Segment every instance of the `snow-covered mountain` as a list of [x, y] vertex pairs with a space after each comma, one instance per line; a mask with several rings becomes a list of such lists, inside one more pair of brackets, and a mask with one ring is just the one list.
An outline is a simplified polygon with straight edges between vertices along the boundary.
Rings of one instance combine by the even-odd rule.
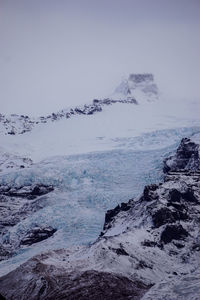
[[[1, 201], [0, 240], [0, 274], [5, 275], [36, 255], [49, 250], [49, 254], [43, 254], [51, 262], [55, 259], [55, 267], [50, 262], [50, 269], [55, 271], [55, 278], [46, 280], [53, 286], [52, 280], [57, 280], [57, 270], [66, 275], [70, 287], [72, 278], [79, 278], [87, 290], [87, 282], [93, 281], [96, 292], [95, 282], [101, 281], [103, 286], [109, 279], [115, 287], [116, 293], [115, 298], [123, 294], [135, 294], [135, 299], [139, 299], [153, 284], [158, 283], [158, 276], [165, 278], [173, 265], [182, 268], [179, 256], [174, 256], [174, 260], [170, 258], [169, 248], [175, 251], [175, 246], [164, 245], [163, 250], [159, 237], [164, 224], [156, 228], [152, 227], [152, 216], [161, 207], [176, 225], [174, 218], [184, 214], [176, 211], [176, 207], [171, 208], [168, 202], [171, 187], [181, 192], [181, 203], [189, 213], [193, 214], [193, 208], [182, 202], [186, 201], [187, 187], [181, 183], [191, 181], [191, 187], [196, 197], [195, 183], [199, 168], [199, 137], [196, 133], [200, 131], [199, 112], [199, 102], [197, 101], [162, 98], [151, 74], [131, 74], [128, 80], [122, 82], [112, 95], [104, 99], [96, 99], [90, 104], [67, 109], [51, 115], [34, 119], [27, 116], [1, 116], [0, 149], [0, 197]], [[36, 261], [43, 264], [43, 256], [39, 256], [21, 267], [22, 273], [30, 269], [33, 286], [35, 277], [32, 267]], [[57, 258], [58, 253], [65, 263], [70, 253], [70, 271], [79, 268], [79, 258], [83, 261], [84, 271], [81, 264], [79, 277], [76, 272], [70, 273], [65, 264], [60, 269], [60, 262]], [[147, 257], [149, 249], [153, 249], [150, 256], [154, 267], [137, 267], [134, 252], [148, 266]], [[180, 219], [180, 224], [188, 233], [190, 229], [189, 221]], [[152, 194], [158, 202], [146, 203], [145, 194]], [[167, 263], [169, 259], [169, 267], [160, 271], [160, 259]], [[141, 244], [140, 236], [153, 242], [150, 246]], [[165, 172], [171, 172], [163, 184], [163, 159]], [[46, 292], [40, 297], [55, 298], [54, 291], [47, 296]], [[192, 139], [184, 139], [175, 153], [180, 140], [193, 135]], [[71, 250], [57, 250], [72, 246], [76, 247]], [[3, 278], [2, 289], [6, 291], [6, 284]], [[103, 231], [104, 215], [107, 210], [106, 220]], [[136, 215], [132, 221], [134, 209], [137, 208]], [[24, 299], [28, 297], [23, 286]], [[37, 277], [38, 288], [43, 290]], [[141, 196], [144, 186], [149, 186]], [[16, 274], [13, 270], [13, 279], [8, 281], [15, 280]], [[192, 176], [188, 176], [192, 168], [194, 172]], [[158, 261], [152, 256], [158, 253]], [[33, 294], [37, 298], [37, 287]], [[127, 204], [120, 204], [134, 198]], [[182, 168], [177, 173], [177, 165]], [[111, 267], [117, 262], [116, 269]], [[39, 267], [37, 276], [41, 276]], [[151, 276], [150, 272], [159, 273]], [[135, 274], [130, 275], [132, 268]], [[94, 244], [88, 248], [89, 242]], [[87, 299], [91, 299], [85, 291]], [[121, 266], [125, 264], [125, 271]], [[4, 294], [9, 298], [11, 294]], [[64, 284], [61, 277], [60, 283]], [[123, 285], [123, 289], [117, 288]], [[108, 289], [108, 293], [114, 292]], [[188, 242], [189, 247], [192, 239]], [[130, 249], [128, 245], [130, 238]], [[142, 231], [140, 226], [144, 226]]]
[[[65, 250], [50, 251], [37, 256], [27, 262], [12, 272], [0, 279], [0, 291], [8, 299], [35, 299], [39, 297], [43, 299], [112, 299], [142, 299], [146, 300], [177, 299], [186, 300], [191, 299], [198, 300], [200, 292], [199, 275], [200, 262], [199, 258], [200, 240], [199, 222], [200, 202], [200, 170], [190, 164], [191, 158], [196, 160], [195, 166], [199, 164], [200, 150], [200, 134], [195, 134], [194, 141], [187, 139], [183, 139], [173, 159], [173, 172], [169, 169], [163, 183], [147, 185], [141, 196], [132, 199], [107, 212], [105, 219], [104, 228], [97, 240], [91, 246], [80, 246]], [[185, 161], [187, 166], [191, 165], [187, 170], [180, 164], [180, 160]], [[198, 153], [194, 158], [194, 153]]]

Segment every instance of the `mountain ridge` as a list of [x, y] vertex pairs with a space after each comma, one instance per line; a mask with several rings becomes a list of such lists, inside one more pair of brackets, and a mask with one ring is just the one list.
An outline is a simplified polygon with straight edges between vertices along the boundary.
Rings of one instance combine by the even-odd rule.
[[[140, 90], [139, 91], [147, 97], [148, 102], [148, 97], [154, 100], [158, 97], [158, 90], [156, 85], [154, 82], [154, 78], [152, 74], [144, 74], [130, 74], [129, 78], [126, 82], [122, 82], [120, 86], [116, 88], [115, 92], [109, 97], [102, 99], [94, 99], [92, 103], [90, 104], [79, 105], [72, 108], [64, 109], [46, 116], [42, 116], [35, 118], [31, 117], [27, 115], [22, 115], [14, 114], [8, 115], [0, 114], [0, 133], [13, 135], [18, 134], [23, 134], [32, 130], [35, 126], [39, 124], [43, 124], [60, 120], [64, 118], [67, 119], [71, 118], [72, 116], [83, 115], [91, 115], [98, 112], [102, 111], [104, 106], [111, 105], [116, 103], [133, 104], [139, 104], [141, 99], [140, 95], [137, 101], [137, 95], [136, 91]], [[128, 89], [126, 92], [124, 86], [128, 85]]]

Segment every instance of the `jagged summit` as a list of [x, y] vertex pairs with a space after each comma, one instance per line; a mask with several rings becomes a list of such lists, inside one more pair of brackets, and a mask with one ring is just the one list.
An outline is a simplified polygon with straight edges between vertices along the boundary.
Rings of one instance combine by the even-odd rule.
[[114, 93], [111, 97], [118, 99], [124, 99], [124, 97], [127, 99], [134, 98], [139, 103], [146, 101], [153, 101], [157, 99], [159, 94], [157, 85], [155, 83], [153, 74], [149, 73], [145, 73], [141, 74], [130, 74], [128, 79], [123, 80], [120, 85], [116, 88]]

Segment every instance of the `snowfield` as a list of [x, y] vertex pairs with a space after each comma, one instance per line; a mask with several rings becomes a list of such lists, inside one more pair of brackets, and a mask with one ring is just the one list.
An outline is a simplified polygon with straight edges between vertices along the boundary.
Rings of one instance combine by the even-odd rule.
[[[35, 163], [48, 157], [59, 155], [79, 154], [97, 151], [106, 151], [116, 149], [137, 149], [131, 144], [131, 139], [137, 137], [141, 139], [141, 143], [137, 145], [139, 151], [145, 143], [145, 139], [141, 138], [147, 133], [154, 132], [158, 130], [173, 129], [178, 128], [199, 126], [199, 122], [200, 100], [192, 103], [188, 100], [183, 101], [164, 99], [162, 98], [156, 101], [143, 103], [138, 105], [132, 104], [122, 104], [118, 103], [104, 107], [102, 112], [91, 115], [78, 115], [68, 119], [63, 119], [46, 124], [39, 124], [29, 132], [19, 135], [1, 135], [1, 149], [5, 152], [32, 158]], [[170, 144], [170, 138], [164, 142]], [[163, 140], [160, 140], [160, 148], [163, 144]], [[150, 145], [146, 145], [148, 150]]]

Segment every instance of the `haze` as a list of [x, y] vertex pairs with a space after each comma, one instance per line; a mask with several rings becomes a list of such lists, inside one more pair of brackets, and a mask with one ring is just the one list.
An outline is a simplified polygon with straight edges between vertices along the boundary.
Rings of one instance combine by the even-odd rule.
[[193, 99], [200, 99], [200, 62], [199, 58], [200, 48], [200, 0], [101, 0], [0, 0], [0, 113], [19, 113], [35, 115], [46, 114], [79, 103], [91, 102], [95, 98], [110, 95], [123, 78], [128, 77], [129, 73], [148, 72], [154, 73], [156, 81], [162, 92], [175, 97], [185, 97]]

